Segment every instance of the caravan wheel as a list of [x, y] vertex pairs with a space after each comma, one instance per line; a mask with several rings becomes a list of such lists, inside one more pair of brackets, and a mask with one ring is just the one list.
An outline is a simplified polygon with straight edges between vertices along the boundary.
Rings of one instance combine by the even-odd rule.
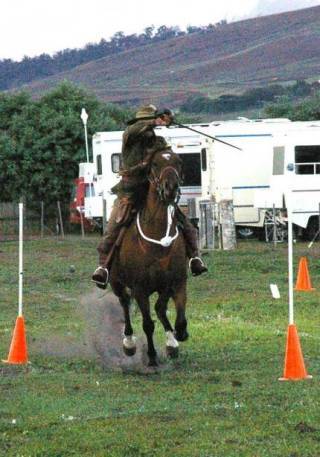
[[310, 218], [306, 229], [303, 230], [303, 239], [306, 240], [311, 241], [315, 239], [315, 240], [319, 240], [319, 218], [316, 216]]
[[237, 228], [237, 234], [239, 238], [248, 239], [248, 238], [252, 238], [254, 235], [254, 231], [252, 228], [248, 227], [240, 227], [242, 228]]

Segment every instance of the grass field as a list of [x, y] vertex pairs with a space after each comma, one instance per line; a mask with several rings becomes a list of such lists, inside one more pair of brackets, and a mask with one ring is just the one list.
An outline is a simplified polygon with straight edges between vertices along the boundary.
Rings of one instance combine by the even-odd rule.
[[[108, 368], [94, 351], [84, 348], [84, 337], [90, 323], [94, 326], [94, 315], [87, 319], [81, 307], [100, 296], [88, 280], [96, 263], [96, 238], [82, 239], [75, 237], [63, 241], [53, 240], [30, 241], [25, 243], [25, 277], [24, 312], [27, 328], [30, 364], [23, 367], [0, 365], [0, 455], [22, 457], [98, 456], [119, 457], [177, 457], [243, 456], [254, 457], [320, 457], [320, 411], [319, 406], [320, 384], [320, 255], [318, 243], [308, 254], [310, 274], [316, 291], [295, 293], [295, 316], [307, 369], [313, 380], [294, 382], [279, 382], [278, 377], [282, 375], [288, 319], [286, 245], [273, 246], [253, 241], [240, 243], [236, 252], [215, 252], [206, 258], [210, 270], [207, 276], [189, 279], [188, 313], [190, 339], [180, 345], [180, 358], [170, 362], [163, 354], [165, 339], [160, 323], [156, 324], [156, 344], [160, 354], [161, 366], [157, 372], [116, 364], [114, 369]], [[18, 247], [16, 242], [0, 243], [0, 343], [1, 359], [7, 356], [17, 310]], [[300, 256], [307, 253], [307, 244], [295, 245], [295, 271]], [[140, 316], [134, 312], [133, 321], [136, 334], [143, 341]], [[277, 283], [281, 293], [281, 300], [272, 300], [269, 283]], [[75, 265], [75, 272], [70, 271], [70, 265]]]

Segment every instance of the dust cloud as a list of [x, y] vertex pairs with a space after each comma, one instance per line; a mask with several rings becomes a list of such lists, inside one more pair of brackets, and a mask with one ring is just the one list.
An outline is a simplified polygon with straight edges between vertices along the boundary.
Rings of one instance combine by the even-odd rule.
[[[124, 320], [122, 308], [116, 296], [111, 292], [106, 292], [98, 290], [81, 298], [79, 304], [76, 308], [74, 317], [79, 324], [80, 328], [80, 335], [74, 335], [74, 332], [68, 332], [64, 335], [48, 335], [44, 338], [32, 342], [30, 350], [42, 355], [65, 358], [77, 358], [89, 360], [96, 360], [107, 370], [117, 370], [125, 372], [135, 371], [143, 373], [147, 371], [147, 359], [145, 339], [143, 335], [137, 339], [137, 350], [134, 356], [129, 357], [124, 354], [122, 347]], [[140, 327], [134, 330], [140, 331]]]

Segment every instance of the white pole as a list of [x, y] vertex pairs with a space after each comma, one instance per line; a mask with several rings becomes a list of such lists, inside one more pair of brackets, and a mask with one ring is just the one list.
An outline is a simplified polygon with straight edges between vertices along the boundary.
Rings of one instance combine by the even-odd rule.
[[291, 193], [291, 185], [287, 191], [287, 206], [288, 228], [288, 268], [289, 302], [289, 325], [294, 324], [294, 310], [293, 287], [293, 240], [292, 217]]
[[86, 154], [87, 162], [89, 162], [89, 151], [88, 146], [87, 129], [87, 125], [88, 115], [86, 112], [85, 108], [82, 108], [81, 114], [80, 116], [82, 120], [84, 127], [85, 132], [85, 136]]
[[87, 126], [85, 123], [84, 127], [85, 133], [85, 137], [86, 151], [86, 155], [87, 161], [89, 164], [89, 154], [88, 143], [87, 130]]
[[23, 293], [23, 203], [19, 203], [19, 316], [21, 317], [23, 314], [23, 305], [22, 301]]
[[[82, 120], [84, 126], [85, 136], [86, 153], [87, 163], [89, 163], [89, 150], [88, 146], [87, 127], [87, 121], [89, 116], [88, 115], [85, 109], [86, 108], [82, 108], [81, 114], [80, 116]], [[92, 192], [92, 184], [93, 183], [89, 182], [89, 196], [90, 198], [93, 197]], [[90, 201], [89, 210], [89, 214], [91, 214], [91, 207], [92, 203]]]

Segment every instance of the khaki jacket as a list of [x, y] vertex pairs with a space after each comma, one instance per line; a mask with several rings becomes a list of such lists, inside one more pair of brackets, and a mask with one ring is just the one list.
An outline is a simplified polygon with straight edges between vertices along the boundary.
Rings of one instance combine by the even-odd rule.
[[154, 120], [141, 120], [127, 127], [123, 134], [122, 153], [122, 168], [120, 172], [122, 179], [117, 185], [112, 188], [112, 192], [120, 196], [125, 195], [131, 197], [141, 188], [145, 188], [147, 182], [148, 162], [156, 151], [168, 148], [167, 144], [163, 137], [157, 136], [154, 131]]

